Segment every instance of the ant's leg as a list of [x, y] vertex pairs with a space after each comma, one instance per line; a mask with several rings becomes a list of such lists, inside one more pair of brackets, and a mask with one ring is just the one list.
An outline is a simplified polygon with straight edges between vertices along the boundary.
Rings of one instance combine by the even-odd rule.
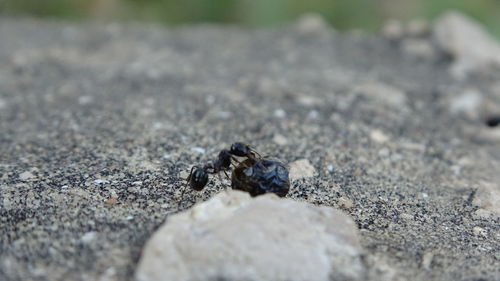
[[182, 202], [183, 202], [183, 198], [186, 190], [188, 188], [186, 187], [185, 186], [181, 194], [178, 204], [178, 210], [180, 210]]
[[198, 168], [198, 166], [193, 166], [188, 177], [187, 176], [186, 180], [189, 184], [189, 182], [193, 173], [193, 170], [196, 168]]
[[252, 149], [250, 151], [250, 152], [252, 155], [254, 159], [256, 154], [259, 158], [263, 158], [261, 156], [256, 150]]
[[230, 180], [230, 178], [226, 171], [225, 170], [223, 171], [227, 178]]
[[[184, 188], [182, 192], [181, 193], [178, 204], [178, 210], [180, 210], [180, 209], [183, 199], [185, 192], [188, 189], [185, 185]], [[194, 169], [199, 167], [195, 165], [196, 166], [193, 166], [188, 177], [186, 179], [187, 184], [189, 184], [190, 181], [193, 174]]]
[[[231, 160], [237, 163], [238, 165], [242, 163], [238, 160], [238, 159], [233, 156], [231, 156]], [[235, 167], [237, 166], [233, 163], [230, 164], [233, 164], [234, 168]]]

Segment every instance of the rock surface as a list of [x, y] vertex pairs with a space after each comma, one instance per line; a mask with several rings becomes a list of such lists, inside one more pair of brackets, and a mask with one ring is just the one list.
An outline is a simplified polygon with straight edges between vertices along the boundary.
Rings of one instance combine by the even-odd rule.
[[438, 45], [446, 52], [454, 57], [455, 61], [452, 67], [452, 74], [458, 77], [462, 77], [475, 70], [488, 68], [490, 66], [495, 66], [500, 70], [500, 44], [490, 35], [489, 35], [481, 25], [472, 19], [458, 12], [448, 12], [441, 16], [437, 21], [434, 28], [434, 37]]
[[350, 218], [341, 212], [328, 207], [321, 207], [288, 199], [282, 199], [270, 194], [257, 197], [253, 200], [247, 193], [232, 191], [220, 193], [206, 202], [197, 205], [187, 211], [171, 216], [147, 243], [142, 254], [136, 274], [137, 281], [150, 281], [173, 280], [183, 281], [208, 280], [312, 280], [330, 280], [331, 276], [338, 280], [365, 280], [365, 269], [361, 259], [362, 250], [359, 243], [356, 225]]
[[[316, 170], [316, 176], [292, 182], [288, 198], [345, 210], [358, 226], [360, 242], [364, 250], [368, 280], [500, 280], [500, 219], [492, 209], [500, 180], [500, 128], [485, 126], [484, 118], [500, 112], [500, 73], [477, 69], [459, 81], [447, 71], [455, 62], [436, 48], [436, 55], [423, 59], [410, 55], [401, 48], [401, 42], [372, 35], [340, 34], [313, 22], [270, 30], [256, 30], [207, 25], [167, 29], [156, 26], [109, 24], [72, 24], [57, 22], [0, 18], [0, 280], [132, 280], [144, 243], [167, 218], [196, 201], [206, 200], [229, 186], [229, 181], [214, 176], [202, 193], [184, 192], [186, 174], [192, 166], [215, 158], [220, 150], [237, 141], [248, 142], [261, 153], [288, 163], [306, 158]], [[463, 106], [465, 89], [476, 89], [482, 101], [475, 106]], [[276, 142], [277, 134], [287, 139]], [[384, 92], [389, 92], [389, 100], [384, 100]], [[434, 40], [423, 35], [419, 40]]]

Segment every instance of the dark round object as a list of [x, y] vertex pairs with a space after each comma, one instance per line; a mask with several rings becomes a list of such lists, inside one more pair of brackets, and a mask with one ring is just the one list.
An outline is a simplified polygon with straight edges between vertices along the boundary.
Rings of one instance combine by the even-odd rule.
[[233, 170], [232, 177], [232, 188], [234, 189], [248, 192], [251, 196], [255, 196], [270, 192], [274, 193], [283, 198], [288, 193], [290, 184], [289, 181], [289, 174], [288, 170], [282, 162], [265, 159], [256, 160], [252, 159], [247, 159], [241, 163]]
[[500, 125], [500, 115], [496, 115], [498, 116], [492, 116], [488, 118], [485, 122], [488, 127], [496, 127]]
[[187, 179], [191, 188], [197, 191], [201, 191], [204, 188], [208, 181], [208, 174], [205, 170], [205, 169], [199, 167], [195, 167], [197, 168], [189, 175], [188, 179]]

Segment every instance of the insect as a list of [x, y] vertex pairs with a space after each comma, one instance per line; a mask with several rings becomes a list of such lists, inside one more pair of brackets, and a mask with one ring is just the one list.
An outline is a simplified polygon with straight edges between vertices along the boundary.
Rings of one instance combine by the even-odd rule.
[[[202, 166], [193, 166], [189, 175], [186, 180], [191, 189], [198, 191], [203, 190], [207, 183], [209, 174], [220, 174], [221, 171], [229, 178], [227, 172], [231, 170], [231, 165], [235, 166], [231, 175], [231, 188], [248, 192], [252, 196], [256, 196], [267, 192], [271, 192], [283, 197], [289, 192], [289, 183], [288, 170], [284, 164], [276, 160], [272, 160], [262, 156], [249, 145], [240, 142], [236, 142], [231, 145], [230, 149], [224, 149], [219, 152], [217, 159]], [[245, 157], [244, 161], [239, 161], [236, 157]], [[183, 196], [185, 189], [180, 196]]]

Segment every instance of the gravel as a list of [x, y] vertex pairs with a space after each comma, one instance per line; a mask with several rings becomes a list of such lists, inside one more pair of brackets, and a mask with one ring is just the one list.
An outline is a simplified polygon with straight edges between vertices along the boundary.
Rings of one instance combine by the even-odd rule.
[[[370, 280], [500, 280], [500, 214], [490, 194], [499, 194], [500, 128], [486, 126], [485, 121], [490, 115], [500, 113], [500, 71], [479, 69], [464, 77], [454, 78], [448, 71], [453, 62], [449, 55], [437, 47], [430, 36], [418, 38], [427, 41], [432, 55], [411, 55], [401, 47], [401, 39], [355, 33], [339, 34], [314, 17], [298, 24], [267, 30], [258, 30], [227, 26], [200, 25], [171, 28], [135, 24], [69, 23], [0, 17], [0, 280], [132, 280], [144, 244], [154, 231], [172, 214], [211, 197], [230, 184], [214, 176], [203, 193], [181, 192], [186, 188], [184, 178], [192, 165], [213, 159], [220, 150], [239, 140], [251, 144], [263, 155], [269, 155], [288, 163], [305, 158], [315, 169], [314, 176], [293, 181], [288, 198], [343, 209], [357, 224]], [[479, 94], [477, 106], [451, 112], [449, 108], [461, 108], [464, 89]]]

